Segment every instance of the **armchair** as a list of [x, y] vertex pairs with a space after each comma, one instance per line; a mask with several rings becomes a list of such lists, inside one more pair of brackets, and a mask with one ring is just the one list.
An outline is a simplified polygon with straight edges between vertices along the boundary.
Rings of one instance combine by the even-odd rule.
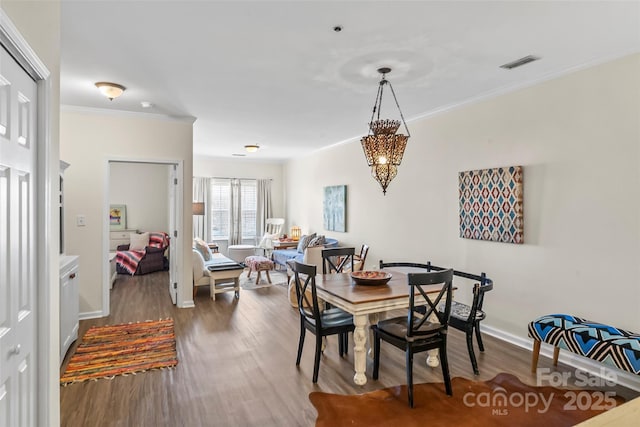
[[[164, 253], [166, 248], [158, 248], [147, 246], [143, 257], [141, 258], [133, 275], [142, 275], [166, 269], [165, 268], [165, 260]], [[118, 274], [131, 274], [128, 270], [119, 263], [116, 263], [116, 270]], [[120, 252], [129, 251], [130, 244], [125, 245], [119, 245], [116, 250]]]
[[131, 244], [118, 245], [116, 255], [116, 269], [117, 273], [121, 274], [142, 275], [162, 270], [168, 269], [168, 261], [165, 257], [165, 252], [169, 247], [169, 238], [167, 234], [163, 232], [153, 232], [136, 235], [132, 234], [132, 239], [136, 236], [141, 236], [140, 241], [136, 242], [143, 250], [135, 247], [131, 250]]

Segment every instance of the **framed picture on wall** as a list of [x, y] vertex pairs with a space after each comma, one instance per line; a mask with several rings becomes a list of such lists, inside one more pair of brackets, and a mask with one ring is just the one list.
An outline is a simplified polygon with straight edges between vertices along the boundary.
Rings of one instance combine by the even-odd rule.
[[323, 212], [323, 216], [324, 228], [329, 231], [346, 232], [346, 185], [339, 185], [337, 186], [332, 186], [324, 187]]
[[121, 205], [112, 204], [110, 207], [110, 214], [109, 212], [110, 220], [110, 230], [122, 230], [126, 229], [126, 205]]

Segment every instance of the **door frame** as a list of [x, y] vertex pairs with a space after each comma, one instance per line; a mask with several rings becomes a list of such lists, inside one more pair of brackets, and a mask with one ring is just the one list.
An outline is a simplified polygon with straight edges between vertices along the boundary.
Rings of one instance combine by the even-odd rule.
[[[132, 158], [124, 157], [110, 156], [105, 159], [104, 166], [105, 175], [104, 186], [103, 212], [102, 217], [105, 218], [103, 225], [103, 264], [102, 311], [101, 318], [110, 315], [110, 282], [111, 278], [109, 260], [109, 233], [110, 231], [108, 217], [109, 219], [110, 195], [110, 163], [115, 162], [155, 164], [171, 166], [176, 165], [176, 174], [179, 184], [172, 187], [175, 189], [174, 208], [176, 213], [175, 218], [175, 230], [169, 230], [168, 234], [174, 239], [174, 231], [177, 232], [178, 240], [184, 239], [182, 215], [183, 211], [182, 207], [183, 201], [183, 188], [181, 182], [184, 178], [183, 170], [184, 170], [183, 160], [143, 158]], [[180, 291], [183, 279], [182, 268], [184, 268], [183, 257], [183, 247], [184, 243], [172, 247], [170, 256], [175, 258], [177, 269], [173, 274], [176, 282], [178, 291], [177, 300], [177, 307], [183, 307], [183, 296]]]
[[[52, 180], [51, 173], [52, 152], [51, 147], [51, 95], [52, 85], [50, 72], [2, 9], [0, 7], [0, 43], [35, 81], [37, 85], [37, 114], [36, 161], [38, 172], [35, 185], [36, 233], [38, 237], [37, 254], [36, 285], [37, 293], [34, 304], [36, 331], [37, 376], [36, 374], [37, 405], [35, 425], [50, 425], [52, 420], [59, 419], [59, 412], [58, 351], [53, 351], [59, 344], [59, 297], [52, 291], [59, 289], [57, 274], [55, 282], [51, 280], [51, 265], [53, 260], [50, 251], [55, 225], [53, 218], [53, 183], [57, 182], [58, 168], [55, 169], [56, 181]], [[56, 254], [60, 245], [54, 245]]]

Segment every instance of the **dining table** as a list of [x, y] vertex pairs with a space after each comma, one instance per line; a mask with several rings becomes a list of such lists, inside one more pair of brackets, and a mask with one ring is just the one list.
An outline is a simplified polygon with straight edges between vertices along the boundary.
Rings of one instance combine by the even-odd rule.
[[[407, 272], [398, 270], [384, 269], [384, 271], [390, 273], [392, 277], [386, 284], [368, 285], [356, 284], [350, 273], [343, 273], [321, 274], [316, 275], [316, 286], [318, 298], [353, 315], [355, 329], [353, 334], [354, 340], [354, 366], [355, 374], [353, 380], [356, 385], [364, 385], [367, 381], [366, 372], [367, 340], [371, 341], [367, 329], [368, 325], [377, 324], [381, 314], [398, 309], [409, 308], [410, 285], [409, 287]], [[439, 366], [438, 350], [430, 350], [426, 363], [433, 368]], [[422, 287], [427, 294], [438, 294], [444, 285], [437, 284]], [[417, 290], [415, 296], [415, 304], [427, 303]]]

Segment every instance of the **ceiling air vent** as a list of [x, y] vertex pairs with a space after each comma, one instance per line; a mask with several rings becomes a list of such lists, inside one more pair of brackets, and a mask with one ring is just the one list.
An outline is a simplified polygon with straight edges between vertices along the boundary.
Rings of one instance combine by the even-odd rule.
[[541, 58], [536, 56], [530, 55], [524, 57], [508, 63], [501, 65], [500, 68], [509, 69], [513, 69], [524, 65], [529, 63], [540, 59]]

